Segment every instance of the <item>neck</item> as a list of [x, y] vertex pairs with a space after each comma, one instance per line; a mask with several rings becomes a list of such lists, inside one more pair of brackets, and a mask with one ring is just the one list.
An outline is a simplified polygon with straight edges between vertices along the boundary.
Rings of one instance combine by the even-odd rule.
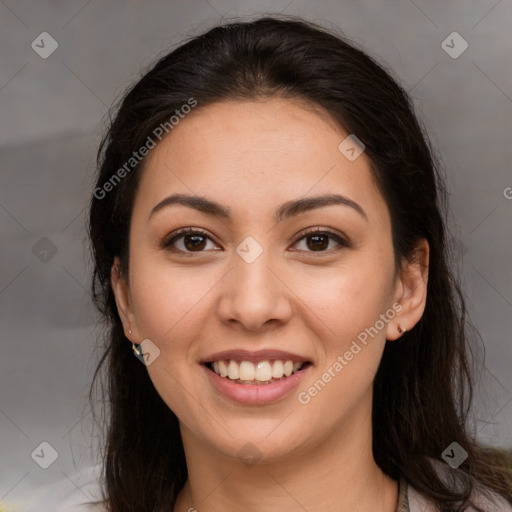
[[187, 428], [182, 425], [182, 436], [187, 457], [188, 479], [178, 496], [173, 512], [232, 512], [242, 510], [246, 512], [275, 512], [285, 510], [318, 510], [320, 503], [322, 511], [329, 512], [356, 511], [395, 512], [398, 500], [398, 483], [383, 473], [373, 459], [371, 425], [362, 431], [361, 426], [365, 422], [355, 422], [354, 428], [346, 429], [337, 428], [314, 446], [301, 446], [291, 454], [249, 466], [201, 443]]

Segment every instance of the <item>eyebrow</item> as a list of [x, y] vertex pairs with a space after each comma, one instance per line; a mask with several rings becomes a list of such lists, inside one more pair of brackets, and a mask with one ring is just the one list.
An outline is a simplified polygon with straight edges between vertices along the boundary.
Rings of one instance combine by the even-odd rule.
[[[281, 205], [274, 216], [274, 221], [278, 223], [284, 220], [305, 212], [324, 207], [334, 205], [340, 205], [352, 208], [368, 221], [368, 216], [362, 207], [354, 201], [340, 194], [330, 194], [288, 201]], [[202, 196], [193, 196], [182, 194], [174, 194], [165, 198], [152, 208], [149, 217], [150, 218], [159, 211], [165, 208], [175, 205], [181, 205], [189, 207], [211, 216], [229, 220], [231, 220], [231, 209]]]

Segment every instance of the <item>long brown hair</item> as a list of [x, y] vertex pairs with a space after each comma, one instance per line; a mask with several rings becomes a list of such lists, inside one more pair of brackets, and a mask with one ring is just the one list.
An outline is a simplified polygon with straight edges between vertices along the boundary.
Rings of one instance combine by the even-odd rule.
[[[106, 323], [104, 351], [91, 383], [90, 396], [94, 411], [93, 387], [101, 375], [100, 387], [105, 408], [97, 424], [104, 422], [104, 475], [107, 494], [106, 504], [110, 512], [168, 511], [187, 478], [187, 468], [177, 418], [157, 393], [144, 366], [134, 357], [120, 321], [110, 281], [110, 271], [115, 256], [121, 256], [121, 272], [127, 275], [128, 235], [132, 207], [144, 161], [126, 169], [119, 181], [111, 179], [160, 124], [168, 121], [175, 111], [194, 97], [197, 110], [220, 100], [278, 97], [304, 100], [327, 111], [346, 131], [359, 137], [372, 164], [372, 174], [391, 212], [393, 248], [397, 264], [411, 258], [416, 241], [425, 236], [430, 246], [429, 276], [425, 311], [419, 323], [399, 340], [387, 343], [374, 383], [373, 420], [373, 450], [375, 461], [385, 473], [397, 480], [402, 474], [417, 490], [436, 501], [442, 511], [465, 510], [477, 482], [498, 493], [512, 503], [512, 468], [511, 459], [478, 445], [466, 426], [473, 396], [473, 354], [468, 333], [473, 328], [466, 317], [464, 298], [451, 266], [451, 254], [447, 239], [447, 195], [441, 170], [424, 129], [414, 114], [413, 103], [393, 75], [342, 35], [297, 18], [279, 16], [221, 25], [193, 38], [160, 59], [121, 99], [98, 151], [98, 175], [90, 207], [89, 229], [94, 265], [92, 284], [94, 300]], [[467, 478], [462, 490], [451, 487], [436, 472], [431, 459], [442, 461], [441, 453], [455, 440], [469, 455], [458, 469]]]

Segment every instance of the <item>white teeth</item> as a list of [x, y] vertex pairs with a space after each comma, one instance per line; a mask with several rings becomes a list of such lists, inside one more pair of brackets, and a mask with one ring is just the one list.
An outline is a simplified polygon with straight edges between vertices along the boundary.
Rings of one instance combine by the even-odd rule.
[[283, 362], [279, 360], [276, 360], [273, 366], [272, 377], [277, 378], [281, 378], [284, 374], [283, 366]]
[[272, 376], [272, 368], [269, 361], [261, 361], [263, 362], [258, 362], [256, 367], [254, 379], [263, 382], [271, 380]]
[[239, 366], [236, 361], [232, 360], [230, 360], [228, 368], [228, 375], [229, 379], [233, 380], [237, 380], [240, 378], [239, 373]]
[[214, 365], [214, 369], [216, 373], [220, 374], [221, 377], [226, 377], [228, 374], [228, 370], [227, 366], [224, 361], [218, 361], [219, 371], [215, 370], [215, 362]]
[[279, 379], [290, 376], [300, 370], [305, 362], [288, 360], [276, 360], [272, 362], [267, 360], [261, 361], [254, 363], [251, 361], [220, 360], [212, 363], [212, 367], [215, 373], [222, 377], [226, 377], [232, 380], [237, 380], [248, 382], [268, 382], [274, 379]]
[[255, 376], [255, 370], [254, 365], [250, 362], [246, 361], [242, 361], [240, 364], [239, 369], [239, 379], [242, 380], [254, 380]]

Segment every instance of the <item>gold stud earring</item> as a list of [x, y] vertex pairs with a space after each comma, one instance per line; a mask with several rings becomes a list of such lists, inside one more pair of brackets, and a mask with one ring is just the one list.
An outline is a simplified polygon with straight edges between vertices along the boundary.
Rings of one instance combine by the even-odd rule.
[[402, 334], [406, 332], [408, 330], [406, 329], [402, 329], [400, 325], [399, 324], [397, 329], [399, 334]]

